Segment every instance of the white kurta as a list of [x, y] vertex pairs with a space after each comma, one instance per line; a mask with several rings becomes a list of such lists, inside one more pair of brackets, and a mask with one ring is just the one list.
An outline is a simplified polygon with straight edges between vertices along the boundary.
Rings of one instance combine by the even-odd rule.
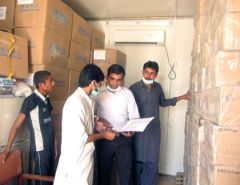
[[94, 109], [92, 100], [89, 97], [80, 87], [67, 99], [63, 109], [62, 128], [62, 137], [61, 154], [55, 177], [54, 185], [92, 185], [93, 177], [93, 160], [94, 144], [93, 142], [87, 143], [88, 134], [92, 134], [94, 125]]

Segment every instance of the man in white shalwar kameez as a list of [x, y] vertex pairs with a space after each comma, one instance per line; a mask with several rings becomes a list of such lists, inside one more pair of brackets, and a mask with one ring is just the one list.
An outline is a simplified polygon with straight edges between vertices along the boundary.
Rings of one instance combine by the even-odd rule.
[[71, 96], [66, 101], [63, 109], [62, 126], [62, 137], [61, 154], [54, 182], [54, 185], [92, 185], [93, 179], [93, 153], [95, 148], [93, 141], [104, 138], [110, 140], [114, 139], [115, 135], [112, 131], [108, 131], [101, 133], [97, 134], [93, 133], [94, 127], [94, 105], [92, 99], [88, 96], [99, 87], [102, 80], [104, 80], [104, 75], [100, 69], [96, 65], [90, 64], [85, 66], [81, 72], [79, 79], [79, 86]]

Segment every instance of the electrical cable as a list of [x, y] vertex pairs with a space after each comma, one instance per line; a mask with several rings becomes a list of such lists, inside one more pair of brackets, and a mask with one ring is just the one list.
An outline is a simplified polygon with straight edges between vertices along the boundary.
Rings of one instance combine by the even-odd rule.
[[168, 74], [168, 78], [171, 80], [175, 80], [176, 78], [176, 73], [174, 69], [175, 65], [174, 67], [174, 63], [173, 66], [170, 62], [170, 61], [167, 48], [165, 44], [164, 47], [166, 52], [168, 63], [170, 67], [170, 70]]

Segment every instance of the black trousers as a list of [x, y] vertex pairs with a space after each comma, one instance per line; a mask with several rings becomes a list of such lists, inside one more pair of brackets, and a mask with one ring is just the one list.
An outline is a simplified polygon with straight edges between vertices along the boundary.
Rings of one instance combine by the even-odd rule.
[[111, 175], [113, 160], [115, 157], [118, 176], [119, 174], [120, 185], [131, 185], [132, 183], [132, 159], [133, 153], [132, 142], [132, 138], [128, 138], [121, 135], [120, 136], [116, 138], [112, 141], [105, 140], [100, 140], [96, 142], [97, 163], [98, 179], [98, 185], [110, 185]]
[[[43, 175], [52, 176], [54, 175], [54, 150], [50, 149], [45, 149], [45, 150], [38, 152], [33, 152], [33, 159], [35, 163], [35, 174], [39, 175]], [[51, 185], [52, 183], [53, 182], [41, 181], [35, 181], [35, 185]]]

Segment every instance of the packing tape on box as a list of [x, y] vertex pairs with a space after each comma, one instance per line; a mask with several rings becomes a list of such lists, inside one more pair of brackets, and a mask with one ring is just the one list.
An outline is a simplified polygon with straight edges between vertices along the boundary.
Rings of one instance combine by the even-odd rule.
[[15, 48], [15, 41], [16, 43], [14, 36], [11, 34], [9, 38], [9, 42], [8, 55], [8, 74], [7, 79], [12, 79], [12, 77], [14, 74], [13, 68], [11, 60], [11, 56]]

